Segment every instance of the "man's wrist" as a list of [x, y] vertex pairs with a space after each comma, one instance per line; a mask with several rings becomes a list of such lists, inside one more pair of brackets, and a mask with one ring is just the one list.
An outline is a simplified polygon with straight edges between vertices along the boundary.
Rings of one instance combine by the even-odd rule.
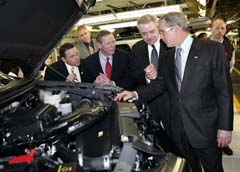
[[135, 91], [133, 91], [134, 95], [135, 96], [131, 99], [134, 101], [139, 99], [138, 93]]

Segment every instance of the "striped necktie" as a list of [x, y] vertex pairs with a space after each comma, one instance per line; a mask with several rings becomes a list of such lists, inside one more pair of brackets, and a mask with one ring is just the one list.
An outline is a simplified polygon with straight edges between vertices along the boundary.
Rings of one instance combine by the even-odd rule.
[[181, 54], [182, 48], [177, 48], [176, 50], [175, 63], [176, 69], [176, 73], [175, 77], [176, 75], [176, 80], [178, 88], [178, 92], [179, 91], [181, 90], [182, 74], [181, 58]]
[[153, 47], [151, 54], [151, 62], [154, 66], [157, 71], [158, 67], [158, 54], [156, 49], [154, 45], [152, 45], [152, 49]]

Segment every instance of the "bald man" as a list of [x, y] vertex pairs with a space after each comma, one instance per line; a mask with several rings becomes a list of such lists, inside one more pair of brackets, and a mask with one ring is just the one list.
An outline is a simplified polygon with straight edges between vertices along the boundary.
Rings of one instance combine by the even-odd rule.
[[215, 41], [217, 41], [223, 44], [224, 48], [224, 53], [225, 57], [227, 60], [229, 65], [230, 71], [231, 73], [234, 67], [235, 61], [235, 53], [233, 45], [232, 46], [231, 42], [225, 35], [227, 31], [227, 29], [225, 21], [222, 19], [219, 18], [213, 21], [211, 30], [212, 34], [211, 39]]

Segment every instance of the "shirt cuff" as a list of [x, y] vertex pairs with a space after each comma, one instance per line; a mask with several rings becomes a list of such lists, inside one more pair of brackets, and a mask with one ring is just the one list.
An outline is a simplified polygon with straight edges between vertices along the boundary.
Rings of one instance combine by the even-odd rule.
[[148, 84], [152, 81], [145, 76], [146, 82]]
[[138, 93], [135, 91], [133, 91], [135, 95], [133, 98], [128, 100], [128, 102], [133, 103], [131, 102], [135, 101], [139, 99]]

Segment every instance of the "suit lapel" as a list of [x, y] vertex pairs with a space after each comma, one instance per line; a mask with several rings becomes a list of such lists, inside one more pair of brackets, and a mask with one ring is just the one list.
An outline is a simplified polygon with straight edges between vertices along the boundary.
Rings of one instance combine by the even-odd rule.
[[96, 76], [98, 76], [100, 71], [102, 73], [104, 74], [105, 73], [105, 69], [102, 69], [106, 67], [104, 65], [103, 68], [102, 68], [100, 60], [99, 53], [98, 52], [94, 54], [96, 54], [95, 58], [98, 60], [94, 60], [95, 62], [96, 63], [92, 66], [95, 68], [96, 67], [95, 71], [97, 72]]
[[66, 78], [69, 74], [66, 66], [64, 62], [61, 60], [60, 67], [61, 70], [57, 72], [59, 72], [62, 73]]
[[[175, 77], [175, 61], [174, 63], [175, 52], [174, 50], [170, 50], [168, 56], [166, 58], [167, 63], [168, 67], [167, 65], [168, 70], [166, 71], [168, 71], [167, 74], [168, 77], [166, 77], [166, 81], [167, 80], [169, 79], [172, 83], [174, 86], [177, 92], [178, 90]], [[161, 72], [161, 69], [160, 70]]]
[[115, 78], [115, 75], [117, 75], [119, 70], [118, 68], [120, 63], [121, 64], [120, 60], [122, 60], [116, 55], [117, 51], [115, 51], [114, 55], [113, 53], [112, 66], [112, 74], [111, 79]]
[[150, 64], [149, 55], [148, 45], [145, 41], [144, 44], [144, 49], [142, 51], [143, 54], [141, 55], [146, 58], [144, 58], [145, 60], [145, 62], [146, 66]]
[[196, 45], [196, 43], [194, 40], [190, 49], [186, 64], [184, 74], [183, 80], [181, 86], [181, 92], [185, 90], [186, 89], [189, 84], [190, 86], [189, 82], [193, 79], [191, 79], [193, 75], [197, 65], [199, 58], [197, 51], [198, 52]]

